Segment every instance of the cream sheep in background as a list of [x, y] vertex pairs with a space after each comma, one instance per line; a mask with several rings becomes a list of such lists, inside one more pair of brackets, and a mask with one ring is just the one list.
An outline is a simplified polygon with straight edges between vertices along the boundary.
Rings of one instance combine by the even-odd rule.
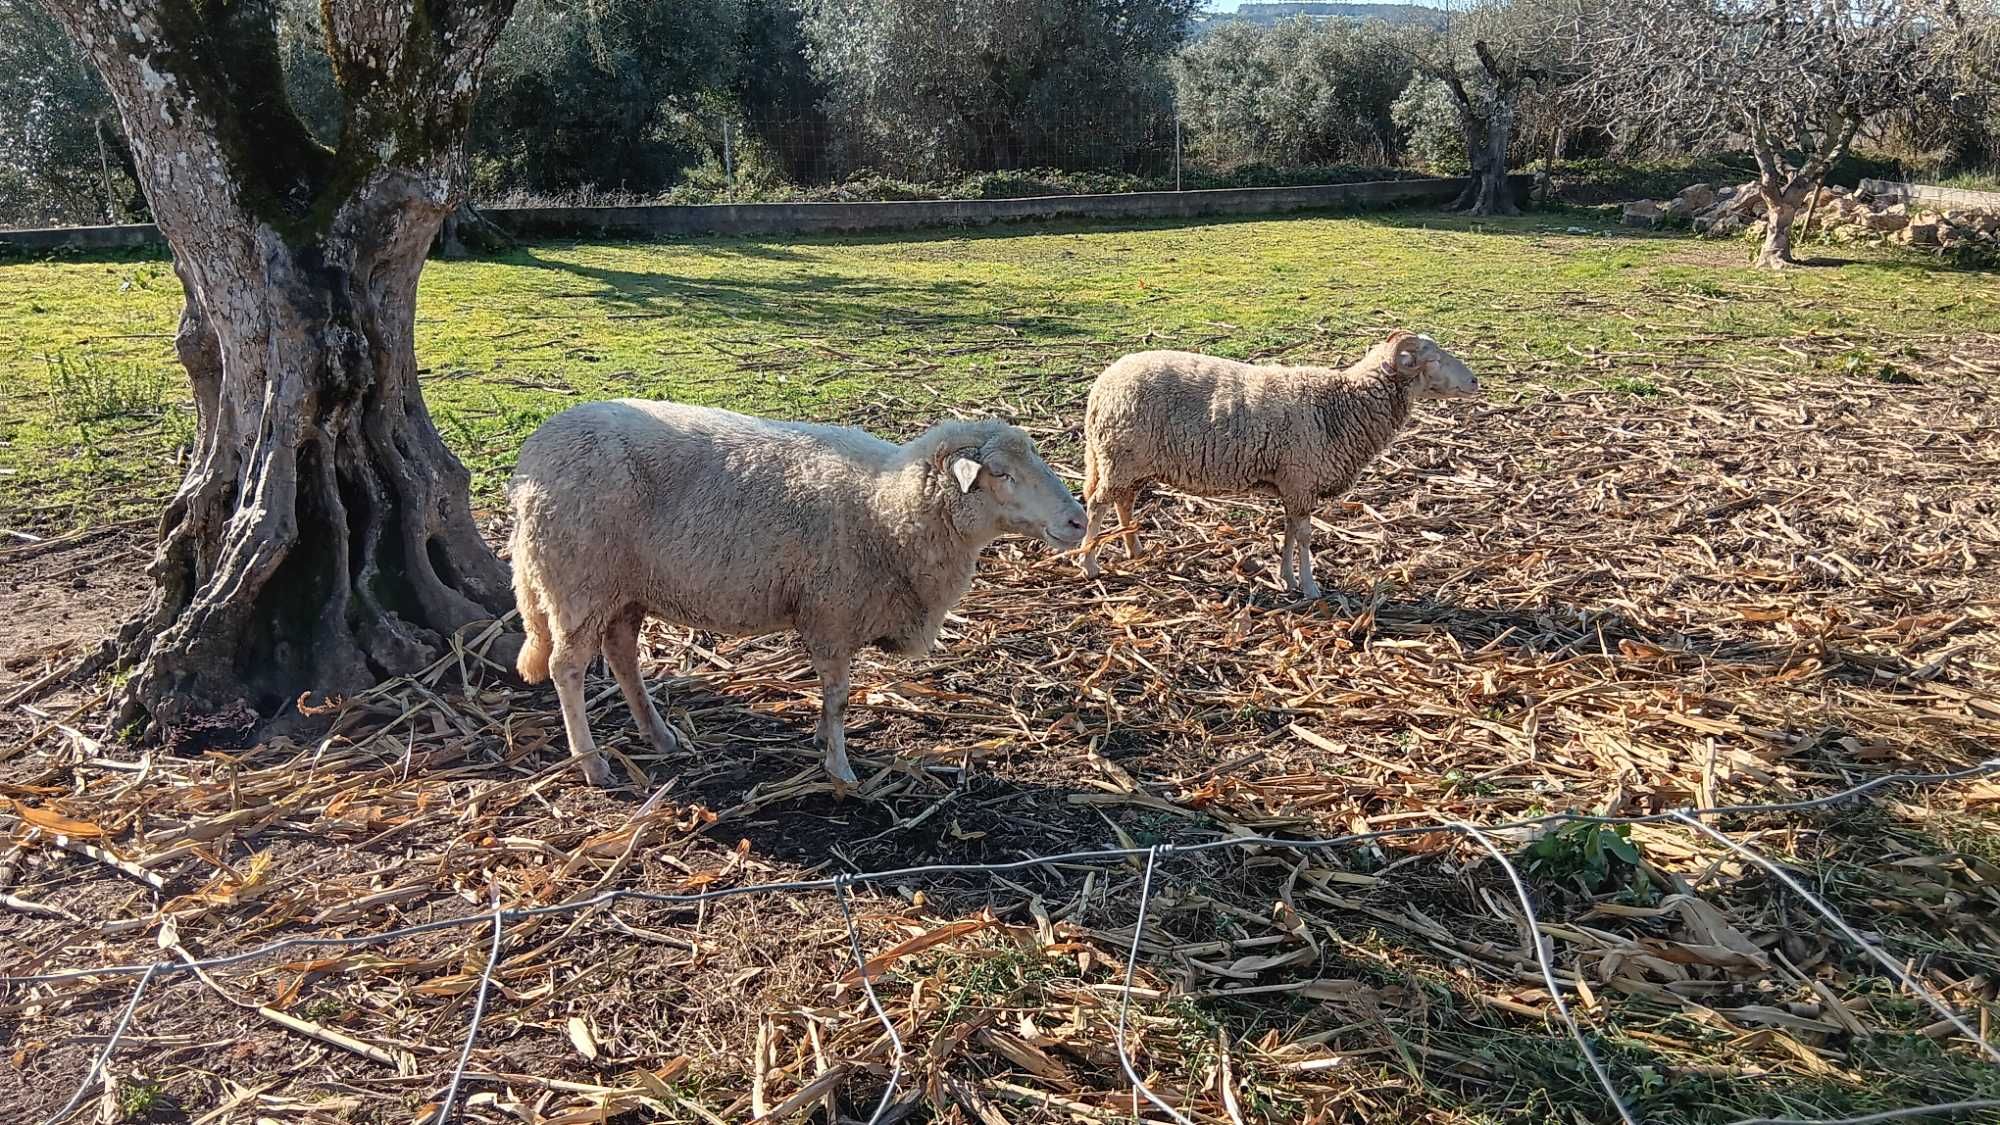
[[870, 645], [904, 656], [929, 651], [947, 612], [969, 588], [979, 551], [1003, 533], [1038, 537], [1063, 550], [1082, 542], [1084, 512], [1022, 431], [998, 421], [947, 421], [900, 447], [851, 428], [765, 420], [712, 408], [622, 399], [576, 406], [550, 419], [525, 441], [510, 491], [515, 522], [511, 542], [517, 604], [528, 636], [517, 666], [530, 683], [554, 676], [571, 752], [592, 784], [609, 785], [612, 772], [592, 740], [584, 709], [584, 672], [600, 648], [635, 718], [658, 749], [670, 752], [678, 740], [646, 692], [638, 667], [637, 631], [648, 615], [696, 629], [736, 636], [797, 630], [825, 692], [818, 730], [828, 772], [837, 782], [853, 783], [842, 732], [852, 656]]
[[1320, 501], [1342, 494], [1406, 424], [1414, 399], [1477, 395], [1479, 382], [1463, 362], [1427, 337], [1398, 330], [1345, 370], [1312, 367], [1260, 366], [1187, 352], [1155, 351], [1126, 355], [1097, 378], [1088, 397], [1084, 428], [1088, 532], [1081, 564], [1087, 577], [1098, 575], [1097, 554], [1107, 508], [1116, 508], [1128, 555], [1138, 553], [1132, 506], [1141, 486], [1155, 482], [1198, 495], [1275, 494], [1282, 502], [1287, 521], [1279, 565], [1284, 584], [1307, 598], [1318, 598], [1311, 551], [1311, 514]]

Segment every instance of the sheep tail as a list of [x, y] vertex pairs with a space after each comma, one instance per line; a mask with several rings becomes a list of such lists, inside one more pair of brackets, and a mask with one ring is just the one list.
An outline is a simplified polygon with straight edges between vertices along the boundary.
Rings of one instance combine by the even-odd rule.
[[514, 585], [516, 601], [526, 638], [517, 658], [516, 667], [521, 678], [530, 684], [543, 682], [549, 675], [549, 662], [552, 648], [551, 633], [546, 607], [532, 576], [534, 569], [524, 536], [516, 534], [512, 552]]
[[1093, 445], [1086, 439], [1084, 454], [1084, 479], [1082, 487], [1082, 495], [1087, 502], [1095, 499], [1100, 478], [1099, 456]]

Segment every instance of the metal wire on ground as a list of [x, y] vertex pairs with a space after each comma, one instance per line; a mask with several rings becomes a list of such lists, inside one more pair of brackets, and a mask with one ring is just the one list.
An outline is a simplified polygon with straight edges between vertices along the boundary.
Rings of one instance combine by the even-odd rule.
[[498, 891], [496, 886], [493, 891], [495, 907], [493, 913], [493, 934], [487, 958], [482, 968], [468, 1025], [467, 1033], [442, 1101], [430, 1121], [442, 1125], [449, 1121], [475, 1045], [488, 1001], [493, 975], [498, 965], [505, 925], [513, 913], [498, 906]]
[[[953, 863], [922, 865], [814, 879], [762, 883], [683, 894], [615, 889], [585, 898], [544, 906], [511, 908], [511, 916], [518, 919], [568, 913], [624, 900], [688, 906], [754, 894], [829, 891], [842, 879], [850, 886], [946, 874], [1002, 874], [1063, 864], [1104, 863], [1145, 857], [1145, 847], [1082, 850], [997, 863]], [[1791, 802], [1705, 807], [1626, 816], [1604, 816], [1572, 812], [1554, 813], [1484, 826], [1483, 830], [1494, 834], [1574, 823], [1609, 825], [1658, 824], [1693, 817], [1804, 812], [1836, 806], [1891, 784], [1934, 785], [2000, 773], [2000, 757], [1958, 771], [1891, 774], [1820, 797]], [[165, 971], [228, 966], [298, 947], [364, 947], [431, 932], [473, 926], [492, 917], [485, 913], [415, 924], [370, 935], [284, 938], [244, 951], [166, 967]], [[1261, 836], [1232, 836], [1174, 847], [1183, 854], [1249, 847], [1314, 850], [1455, 831], [1454, 823], [1430, 823], [1308, 839]], [[102, 976], [137, 975], [155, 967], [150, 964], [128, 964], [0, 977], [0, 986], [56, 982]]]
[[1461, 822], [1454, 827], [1481, 845], [1501, 866], [1513, 888], [1522, 910], [1526, 937], [1531, 943], [1545, 983], [1557, 1011], [1592, 1072], [1625, 1125], [1637, 1125], [1637, 1120], [1620, 1095], [1608, 1072], [1585, 1037], [1577, 1020], [1569, 1008], [1556, 979], [1547, 939], [1543, 935], [1529, 895], [1514, 865], [1484, 831], [1468, 823]]
[[1764, 869], [1825, 918], [1852, 942], [1883, 966], [1892, 977], [1924, 1001], [1996, 1062], [2000, 1062], [2000, 1048], [1987, 1041], [1955, 1011], [1899, 963], [1862, 937], [1828, 904], [1808, 890], [1775, 862], [1718, 830], [1692, 817], [1677, 814], [1678, 819], [1739, 855]]
[[[1631, 825], [1676, 822], [1690, 826], [1771, 873], [1828, 919], [1842, 934], [1933, 1007], [1997, 1062], [2000, 1052], [1895, 960], [1871, 943], [1775, 863], [1703, 822], [1713, 816], [1801, 812], [1833, 807], [1892, 784], [1939, 784], [2000, 773], [2000, 758], [1960, 770], [1938, 773], [1887, 775], [1825, 796], [1800, 801], [1685, 809], [1629, 816], [1558, 813], [1480, 827], [1461, 821], [1408, 826], [1313, 839], [1248, 836], [1225, 837], [1193, 844], [1085, 850], [997, 863], [944, 863], [675, 894], [619, 889], [547, 906], [500, 907], [496, 895], [492, 911], [362, 935], [283, 938], [243, 951], [201, 959], [110, 966], [0, 977], [0, 986], [21, 986], [137, 974], [141, 978], [101, 1051], [64, 1107], [47, 1120], [53, 1125], [73, 1115], [111, 1059], [152, 982], [163, 974], [235, 965], [298, 947], [370, 947], [424, 934], [490, 922], [494, 933], [479, 980], [466, 1036], [442, 1100], [430, 1123], [445, 1125], [456, 1106], [486, 1009], [507, 923], [547, 915], [576, 913], [627, 900], [687, 907], [746, 895], [832, 891], [843, 915], [864, 994], [886, 1033], [893, 1053], [887, 1086], [868, 1122], [878, 1125], [891, 1105], [902, 1074], [903, 1041], [874, 988], [848, 892], [855, 885], [951, 874], [999, 875], [1031, 868], [1145, 860], [1137, 914], [1120, 992], [1116, 1044], [1121, 1066], [1136, 1092], [1181, 1125], [1195, 1124], [1146, 1086], [1126, 1044], [1131, 999], [1159, 859], [1164, 855], [1261, 848], [1309, 851], [1409, 836], [1448, 833], [1473, 839], [1498, 861], [1516, 892], [1551, 1001], [1625, 1125], [1639, 1125], [1569, 1009], [1556, 977], [1525, 885], [1492, 834], [1565, 824]], [[1961, 1101], [1842, 1119], [1747, 1119], [1733, 1125], [1853, 1125], [2000, 1106], [2000, 1101]]]
[[833, 889], [845, 922], [862, 988], [870, 1006], [884, 1027], [892, 1050], [891, 1070], [885, 1089], [868, 1121], [868, 1125], [878, 1125], [891, 1104], [901, 1074], [904, 1046], [893, 1020], [886, 1011], [874, 990], [866, 957], [862, 948], [858, 928], [846, 890], [848, 880], [845, 876], [834, 879]]
[[105, 1070], [120, 1040], [128, 1028], [138, 1008], [141, 999], [160, 969], [166, 967], [165, 963], [155, 963], [149, 967], [138, 983], [100, 1052], [65, 1105], [48, 1119], [49, 1125], [64, 1120], [78, 1109], [101, 1073]]
[[1157, 1096], [1143, 1081], [1127, 1048], [1126, 1041], [1131, 995], [1141, 943], [1143, 938], [1157, 860], [1163, 849], [1160, 844], [1145, 849], [1146, 863], [1140, 886], [1140, 894], [1132, 942], [1129, 950], [1120, 996], [1115, 1043], [1122, 1068], [1136, 1091], [1152, 1104], [1168, 1114], [1178, 1125], [1195, 1125], [1192, 1121]]

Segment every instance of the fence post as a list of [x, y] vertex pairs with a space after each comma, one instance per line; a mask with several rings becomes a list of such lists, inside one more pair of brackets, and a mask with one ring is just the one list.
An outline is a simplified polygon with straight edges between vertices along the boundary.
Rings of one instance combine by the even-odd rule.
[[723, 156], [726, 180], [733, 185], [733, 148], [732, 125], [731, 121], [725, 117], [723, 124]]
[[109, 170], [107, 148], [104, 136], [103, 118], [101, 114], [94, 120], [94, 127], [104, 193], [105, 214], [108, 222], [119, 223], [124, 219], [123, 211], [116, 199]]
[[1182, 124], [1177, 99], [1174, 108], [1174, 169], [1175, 191], [1179, 193], [1182, 189]]

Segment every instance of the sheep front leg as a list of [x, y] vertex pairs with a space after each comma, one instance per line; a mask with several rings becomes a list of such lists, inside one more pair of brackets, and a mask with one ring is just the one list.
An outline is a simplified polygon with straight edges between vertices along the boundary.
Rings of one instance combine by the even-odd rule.
[[1100, 501], [1087, 502], [1087, 525], [1081, 561], [1082, 572], [1086, 578], [1097, 578], [1100, 573], [1097, 557], [1101, 546], [1099, 539], [1105, 520], [1107, 505]]
[[850, 690], [851, 653], [834, 657], [813, 656], [813, 664], [822, 684], [823, 704], [817, 735], [825, 754], [823, 763], [826, 773], [839, 785], [854, 785], [858, 780], [846, 755], [844, 737], [844, 721]]
[[1288, 539], [1295, 544], [1298, 556], [1297, 576], [1298, 580], [1298, 590], [1302, 598], [1309, 600], [1318, 599], [1321, 595], [1321, 591], [1314, 578], [1311, 545], [1311, 516], [1309, 512], [1304, 514], [1290, 515], [1288, 519]]

